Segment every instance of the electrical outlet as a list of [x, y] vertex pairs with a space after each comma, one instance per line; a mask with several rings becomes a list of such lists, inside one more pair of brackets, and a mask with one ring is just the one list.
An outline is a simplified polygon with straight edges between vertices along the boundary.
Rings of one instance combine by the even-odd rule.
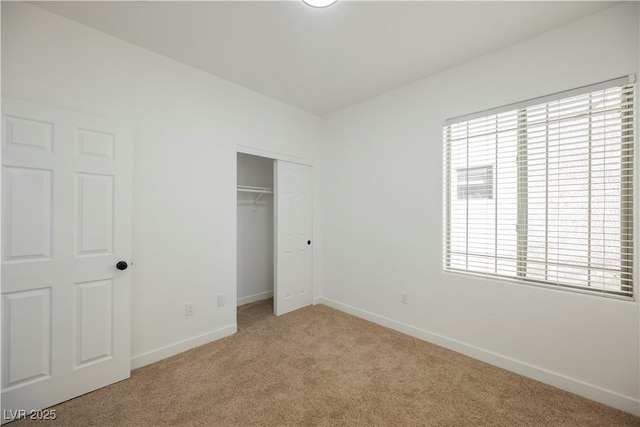
[[223, 293], [223, 295], [218, 295], [217, 299], [217, 303], [218, 307], [222, 307], [225, 306], [226, 301], [226, 297]]
[[192, 316], [195, 314], [194, 311], [194, 304], [192, 303], [188, 303], [185, 307], [185, 313], [187, 317]]
[[407, 293], [403, 292], [402, 294], [401, 292], [401, 303], [404, 304], [408, 304], [408, 297]]

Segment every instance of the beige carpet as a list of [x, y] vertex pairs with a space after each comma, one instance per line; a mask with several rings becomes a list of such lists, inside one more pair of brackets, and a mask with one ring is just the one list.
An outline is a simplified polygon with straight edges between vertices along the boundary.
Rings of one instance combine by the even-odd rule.
[[[232, 336], [134, 371], [130, 379], [56, 406], [57, 421], [31, 421], [35, 425], [78, 426], [151, 426], [165, 424], [216, 426], [280, 425], [297, 426], [313, 425], [372, 426], [473, 426], [488, 425], [511, 426], [594, 426], [617, 425], [640, 426], [640, 419], [597, 403], [500, 369], [323, 306], [309, 307], [278, 318], [272, 315], [272, 302], [268, 301], [241, 307], [238, 314], [239, 332]], [[16, 421], [11, 427], [27, 425], [29, 421]]]

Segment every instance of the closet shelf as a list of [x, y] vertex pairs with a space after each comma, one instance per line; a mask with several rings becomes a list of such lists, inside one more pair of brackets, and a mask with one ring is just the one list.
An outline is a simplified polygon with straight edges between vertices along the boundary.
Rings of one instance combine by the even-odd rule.
[[237, 187], [237, 191], [240, 192], [258, 193], [265, 194], [263, 193], [271, 194], [273, 193], [273, 189], [265, 187], [260, 187], [248, 186], [238, 185]]

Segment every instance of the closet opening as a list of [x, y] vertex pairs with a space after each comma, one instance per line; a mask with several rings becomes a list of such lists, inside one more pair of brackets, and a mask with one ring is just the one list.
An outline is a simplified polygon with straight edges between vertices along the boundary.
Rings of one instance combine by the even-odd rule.
[[265, 300], [274, 299], [274, 273], [275, 257], [274, 250], [275, 246], [274, 237], [274, 163], [273, 159], [241, 153], [237, 153], [237, 307]]
[[313, 304], [313, 166], [309, 162], [265, 157], [244, 152], [237, 152], [237, 307], [261, 301], [272, 302], [274, 315], [279, 316]]

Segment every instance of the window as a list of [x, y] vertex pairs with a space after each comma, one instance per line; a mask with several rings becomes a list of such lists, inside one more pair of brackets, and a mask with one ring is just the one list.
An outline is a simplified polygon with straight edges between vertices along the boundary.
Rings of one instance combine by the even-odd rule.
[[457, 199], [475, 198], [493, 199], [493, 165], [488, 166], [466, 168], [457, 169]]
[[633, 75], [579, 89], [447, 121], [444, 128], [444, 270], [509, 278], [532, 283], [632, 298], [633, 294], [634, 99]]

